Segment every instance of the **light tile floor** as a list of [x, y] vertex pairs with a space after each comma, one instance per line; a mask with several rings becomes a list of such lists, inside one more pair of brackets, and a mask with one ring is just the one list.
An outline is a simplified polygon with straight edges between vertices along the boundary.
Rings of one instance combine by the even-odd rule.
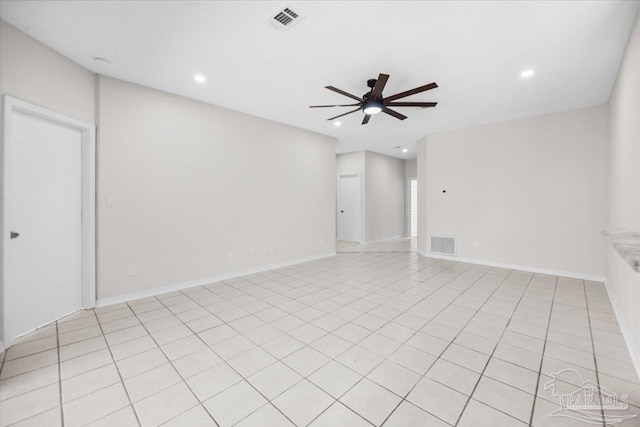
[[356, 252], [374, 252], [378, 253], [383, 252], [416, 252], [417, 246], [417, 239], [413, 237], [406, 237], [367, 244], [360, 244], [355, 242], [337, 241], [336, 246], [337, 253]]
[[[0, 426], [157, 426], [349, 426], [536, 426], [589, 425], [570, 418], [548, 417], [551, 412], [560, 409], [557, 395], [576, 391], [585, 379], [618, 394], [628, 394], [631, 405], [627, 411], [606, 411], [607, 417], [640, 413], [640, 386], [603, 284], [421, 257], [411, 251], [411, 241], [376, 243], [380, 252], [352, 252], [308, 263], [121, 304], [78, 312], [23, 338], [4, 354], [0, 376]], [[545, 387], [551, 373], [574, 368], [559, 377], [553, 387]], [[618, 425], [637, 426], [640, 422], [636, 417]], [[602, 412], [594, 414], [604, 424]]]

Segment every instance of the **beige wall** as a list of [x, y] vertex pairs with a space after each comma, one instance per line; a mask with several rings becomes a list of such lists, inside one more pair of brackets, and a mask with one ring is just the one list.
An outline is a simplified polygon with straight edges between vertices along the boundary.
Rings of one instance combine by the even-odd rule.
[[420, 229], [421, 248], [425, 248], [429, 234], [449, 235], [458, 237], [458, 257], [602, 277], [606, 272], [605, 242], [601, 232], [606, 223], [607, 142], [607, 116], [605, 107], [595, 107], [474, 128], [429, 135], [420, 142], [419, 172], [426, 181], [419, 190], [426, 199], [426, 228]]
[[4, 21], [0, 20], [0, 92], [4, 95], [8, 95], [88, 123], [95, 123], [95, 78], [94, 74], [22, 32]]
[[[152, 288], [304, 258], [335, 253], [335, 181], [336, 171], [333, 138], [109, 78], [99, 77], [99, 153], [100, 163], [98, 181], [98, 298], [106, 298]], [[127, 276], [129, 265], [137, 265], [137, 276]], [[116, 206], [107, 206], [108, 197], [116, 200]], [[168, 270], [163, 270], [163, 261], [168, 263]]]
[[360, 151], [358, 152], [340, 154], [336, 155], [336, 167], [337, 175], [341, 175], [358, 173], [359, 174], [364, 175], [365, 171], [365, 151]]
[[[633, 31], [629, 40], [620, 70], [609, 101], [609, 182], [608, 189], [609, 197], [608, 224], [610, 228], [640, 229], [640, 15], [638, 15]], [[640, 273], [634, 272], [628, 264], [610, 247], [608, 253], [608, 286], [622, 317], [621, 321], [632, 354], [637, 364], [640, 362]], [[640, 370], [640, 364], [636, 368]]]
[[365, 242], [373, 242], [405, 235], [405, 160], [367, 151], [365, 155], [365, 165], [366, 169], [365, 180], [365, 202]]

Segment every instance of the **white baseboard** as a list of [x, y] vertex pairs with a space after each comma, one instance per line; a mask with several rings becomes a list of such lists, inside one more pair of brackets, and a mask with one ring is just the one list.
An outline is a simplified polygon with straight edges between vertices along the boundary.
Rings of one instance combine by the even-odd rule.
[[451, 256], [429, 253], [417, 252], [426, 257], [449, 260], [459, 262], [475, 264], [508, 269], [551, 275], [580, 279], [599, 282], [605, 282], [606, 278], [603, 276], [573, 272], [561, 270], [550, 269], [521, 265], [499, 262], [470, 258]]
[[399, 234], [393, 236], [385, 237], [378, 239], [368, 241], [364, 242], [361, 242], [361, 244], [366, 244], [377, 243], [396, 239], [400, 238], [409, 237], [405, 234]]
[[605, 280], [604, 282], [606, 290], [612, 305], [616, 317], [629, 352], [630, 357], [635, 368], [639, 380], [640, 378], [640, 355], [639, 350], [633, 345], [635, 344], [630, 333], [629, 329], [626, 324], [619, 305], [613, 292], [609, 281]]
[[163, 286], [108, 298], [104, 298], [96, 300], [96, 307], [101, 307], [157, 295], [207, 284], [262, 272], [312, 261], [337, 255], [335, 251], [328, 253], [301, 258], [263, 266], [255, 268], [238, 271], [216, 276], [197, 279], [170, 285]]

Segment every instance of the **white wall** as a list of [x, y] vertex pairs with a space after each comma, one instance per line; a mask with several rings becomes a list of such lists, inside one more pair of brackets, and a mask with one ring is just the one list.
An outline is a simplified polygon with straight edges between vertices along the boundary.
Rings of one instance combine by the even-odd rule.
[[[98, 154], [100, 161], [98, 180], [98, 298], [107, 298], [161, 286], [230, 273], [298, 259], [335, 253], [335, 160], [333, 138], [106, 77], [99, 77], [99, 113]], [[137, 265], [137, 276], [127, 276], [128, 265]], [[116, 200], [117, 206], [106, 206], [109, 196]], [[163, 262], [168, 262], [169, 270], [163, 270]]]
[[607, 115], [605, 107], [595, 107], [474, 128], [429, 135], [420, 142], [419, 173], [423, 164], [426, 170], [426, 186], [422, 184], [420, 192], [426, 191], [426, 229], [421, 230], [422, 249], [430, 233], [458, 237], [458, 257], [603, 277], [606, 271], [605, 241], [601, 234], [606, 225], [607, 141]]
[[407, 178], [416, 177], [417, 177], [417, 160], [415, 159], [410, 159], [405, 161], [405, 174]]
[[[0, 94], [14, 97], [88, 123], [95, 123], [95, 75], [2, 20], [0, 20]], [[4, 124], [3, 102], [0, 102], [0, 189], [3, 179]], [[3, 340], [2, 284], [2, 275], [0, 275], [0, 344]], [[0, 198], [0, 225], [3, 220], [2, 198]], [[0, 239], [0, 259], [2, 259], [2, 239]]]
[[366, 220], [365, 227], [365, 242], [373, 242], [405, 235], [405, 160], [367, 151], [365, 155], [366, 172], [365, 177], [366, 182], [365, 189], [365, 216]]
[[[640, 15], [637, 16], [634, 28], [629, 40], [620, 70], [609, 101], [609, 172], [608, 191], [609, 195], [608, 226], [612, 228], [640, 229]], [[615, 250], [608, 248], [608, 286], [621, 315], [621, 322], [628, 340], [628, 344], [637, 364], [640, 362], [640, 273], [634, 272]]]
[[427, 217], [428, 213], [427, 206], [427, 136], [425, 136], [417, 141], [417, 167], [418, 189], [418, 205], [417, 212], [418, 216], [417, 233], [417, 251], [422, 254], [426, 254], [428, 249], [427, 244]]
[[411, 195], [410, 193], [411, 189], [409, 180], [412, 178], [417, 178], [417, 159], [409, 159], [405, 161], [405, 234], [410, 237], [411, 231], [410, 213], [411, 209], [410, 200]]

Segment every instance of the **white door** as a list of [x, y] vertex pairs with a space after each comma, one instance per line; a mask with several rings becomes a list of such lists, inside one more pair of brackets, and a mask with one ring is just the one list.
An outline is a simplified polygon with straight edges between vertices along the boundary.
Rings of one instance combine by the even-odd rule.
[[7, 245], [4, 293], [5, 321], [5, 343], [10, 344], [12, 339], [81, 308], [82, 304], [82, 174], [81, 151], [82, 133], [78, 130], [14, 111], [11, 121], [6, 175], [8, 188], [6, 199], [8, 216], [6, 225], [12, 233]]
[[361, 206], [360, 179], [360, 175], [345, 175], [339, 177], [338, 194], [338, 240], [345, 241], [359, 242], [361, 239]]

